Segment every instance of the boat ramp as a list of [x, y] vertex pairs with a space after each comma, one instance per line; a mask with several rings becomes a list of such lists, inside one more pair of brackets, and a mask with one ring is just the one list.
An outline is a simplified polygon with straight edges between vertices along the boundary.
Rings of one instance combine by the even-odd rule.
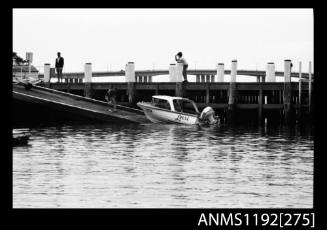
[[80, 116], [100, 121], [109, 122], [115, 122], [144, 123], [148, 122], [141, 110], [125, 107], [126, 106], [117, 105], [117, 112], [109, 111], [110, 107], [109, 107], [108, 103], [98, 100], [68, 93], [48, 88], [35, 85], [27, 88], [25, 84], [15, 83], [13, 85], [13, 99], [23, 101], [34, 103], [47, 107], [73, 114], [77, 114]]

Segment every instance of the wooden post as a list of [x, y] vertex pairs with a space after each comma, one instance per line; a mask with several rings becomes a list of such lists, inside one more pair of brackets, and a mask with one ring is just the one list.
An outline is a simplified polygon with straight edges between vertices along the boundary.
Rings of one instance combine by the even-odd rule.
[[48, 63], [44, 64], [44, 83], [46, 87], [49, 87], [50, 85], [50, 65], [51, 64]]
[[172, 63], [174, 64], [170, 64], [169, 69], [169, 82], [176, 82], [176, 64]]
[[[217, 68], [217, 82], [224, 82], [224, 63], [218, 63]], [[220, 91], [219, 96], [218, 102], [219, 101], [224, 101], [222, 100], [223, 96], [223, 92], [222, 90], [218, 90]]]
[[85, 84], [84, 93], [85, 97], [91, 98], [92, 94], [92, 64], [90, 63], [85, 63], [84, 68], [84, 74]]
[[205, 75], [201, 75], [201, 82], [205, 82]]
[[176, 68], [177, 66], [176, 70], [177, 68], [176, 73], [176, 82], [183, 82], [184, 79], [183, 74], [183, 63], [177, 63]]
[[302, 96], [302, 63], [300, 60], [299, 65], [299, 83], [298, 88], [299, 86], [298, 93], [299, 93], [298, 98], [298, 120], [300, 121], [302, 117], [301, 118], [302, 114], [302, 102], [301, 104]]
[[200, 75], [196, 75], [196, 82], [199, 83], [200, 81]]
[[206, 105], [209, 105], [210, 99], [210, 84], [208, 81], [206, 89]]
[[231, 82], [235, 83], [236, 82], [237, 72], [237, 60], [233, 60], [232, 62], [231, 73]]
[[210, 82], [210, 75], [206, 75], [206, 81], [207, 83]]
[[233, 121], [235, 117], [234, 115], [235, 111], [235, 103], [236, 87], [236, 83], [237, 67], [237, 60], [233, 60], [232, 62], [231, 69], [231, 77], [229, 89], [229, 96], [228, 105], [227, 116], [227, 120], [229, 123]]
[[218, 63], [217, 70], [217, 82], [224, 82], [224, 63]]
[[272, 62], [268, 62], [266, 66], [266, 81], [269, 82], [276, 82], [275, 69], [275, 64]]
[[309, 113], [311, 113], [311, 105], [312, 89], [312, 75], [311, 70], [312, 72], [311, 67], [311, 60], [309, 63]]
[[127, 84], [127, 90], [128, 100], [131, 104], [135, 102], [135, 80], [136, 82], [135, 75], [135, 67], [134, 62], [128, 62], [125, 66], [125, 77]]
[[211, 82], [215, 82], [215, 75], [211, 75]]
[[291, 60], [285, 60], [284, 63], [284, 88], [283, 95], [284, 113], [284, 120], [286, 124], [289, 124], [291, 121]]
[[176, 82], [175, 92], [175, 96], [179, 97], [183, 97], [183, 82]]
[[67, 83], [67, 89], [66, 87], [67, 93], [70, 93], [70, 89], [71, 85], [70, 83]]
[[258, 122], [261, 123], [263, 121], [262, 116], [262, 111], [263, 105], [262, 107], [263, 95], [262, 84], [264, 83], [260, 82], [259, 84], [259, 88], [258, 103]]
[[50, 81], [51, 83], [51, 78], [54, 78], [55, 76], [55, 68], [50, 68]]
[[175, 70], [176, 68], [175, 75], [176, 84], [175, 91], [175, 96], [182, 97], [183, 97], [183, 79], [184, 81], [183, 72], [183, 63], [177, 63], [176, 67]]
[[28, 72], [29, 70], [28, 75], [28, 79], [31, 75], [31, 64], [33, 60], [33, 53], [31, 52], [26, 52], [26, 59], [28, 63]]

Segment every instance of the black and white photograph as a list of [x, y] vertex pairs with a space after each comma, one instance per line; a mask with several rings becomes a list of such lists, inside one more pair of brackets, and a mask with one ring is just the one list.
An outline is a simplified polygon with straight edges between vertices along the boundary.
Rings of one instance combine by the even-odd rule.
[[[312, 8], [245, 8], [72, 8], [12, 8], [12, 114], [13, 118], [12, 137], [12, 208], [17, 209], [77, 209], [136, 209], [140, 208], [161, 209], [198, 209], [286, 208], [313, 209], [314, 153], [314, 12]], [[199, 216], [198, 224], [208, 224], [206, 218]]]

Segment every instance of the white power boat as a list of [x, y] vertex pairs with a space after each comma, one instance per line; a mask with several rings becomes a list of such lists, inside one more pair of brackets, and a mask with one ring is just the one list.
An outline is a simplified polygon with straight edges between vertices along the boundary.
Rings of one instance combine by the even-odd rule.
[[210, 124], [210, 125], [219, 123], [219, 118], [215, 114], [214, 110], [209, 106], [203, 109], [201, 115], [194, 101], [186, 98], [179, 97], [175, 97], [163, 95], [154, 95], [151, 102], [138, 102], [137, 104], [144, 112], [146, 117], [151, 121], [155, 123], [173, 123], [188, 124], [192, 125], [197, 124]]

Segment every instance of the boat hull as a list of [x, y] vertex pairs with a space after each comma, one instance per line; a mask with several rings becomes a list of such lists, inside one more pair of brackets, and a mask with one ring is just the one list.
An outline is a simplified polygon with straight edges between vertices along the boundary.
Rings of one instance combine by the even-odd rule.
[[151, 122], [156, 123], [170, 123], [185, 124], [190, 125], [199, 124], [198, 116], [196, 115], [177, 112], [167, 110], [163, 109], [157, 108], [147, 103], [142, 103], [140, 102], [136, 104], [143, 110], [145, 115]]

